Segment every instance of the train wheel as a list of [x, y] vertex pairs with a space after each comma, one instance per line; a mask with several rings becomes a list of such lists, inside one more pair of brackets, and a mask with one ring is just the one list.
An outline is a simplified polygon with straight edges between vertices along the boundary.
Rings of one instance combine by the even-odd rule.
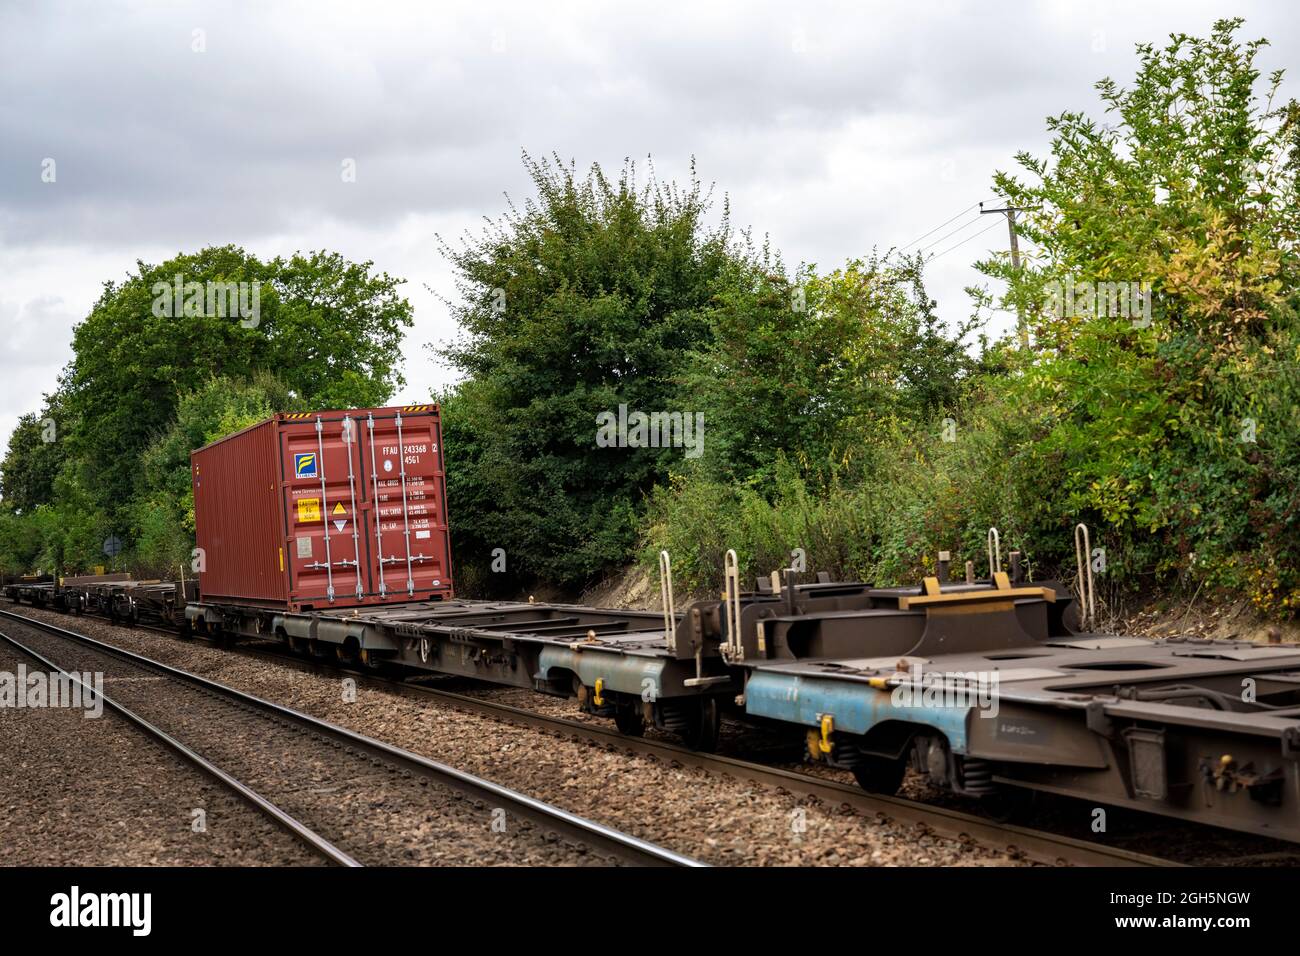
[[716, 698], [700, 698], [699, 707], [691, 710], [687, 726], [680, 732], [684, 742], [690, 749], [705, 752], [712, 752], [716, 750], [720, 735], [721, 715]]
[[614, 720], [617, 728], [623, 735], [631, 737], [639, 737], [643, 735], [645, 730], [645, 720], [640, 708], [633, 704], [631, 705], [620, 705], [615, 709]]
[[900, 787], [906, 770], [906, 762], [901, 759], [895, 759], [863, 754], [853, 769], [854, 776], [861, 787], [867, 792], [888, 795], [896, 794]]

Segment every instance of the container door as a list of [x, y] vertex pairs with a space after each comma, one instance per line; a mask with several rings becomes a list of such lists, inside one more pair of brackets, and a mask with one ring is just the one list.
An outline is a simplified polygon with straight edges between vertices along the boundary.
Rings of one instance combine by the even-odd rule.
[[445, 591], [450, 588], [448, 532], [444, 510], [444, 479], [438, 417], [427, 413], [380, 415], [369, 412], [364, 421], [358, 420], [363, 438], [366, 469], [369, 474], [369, 550], [372, 555], [371, 578], [380, 599], [426, 598], [430, 591]]
[[363, 509], [365, 494], [360, 445], [361, 428], [357, 419], [347, 415], [328, 419], [320, 417], [285, 427], [281, 449], [285, 459], [286, 492], [285, 501], [294, 601], [315, 601], [360, 600], [372, 590], [369, 578], [370, 563], [366, 553]]

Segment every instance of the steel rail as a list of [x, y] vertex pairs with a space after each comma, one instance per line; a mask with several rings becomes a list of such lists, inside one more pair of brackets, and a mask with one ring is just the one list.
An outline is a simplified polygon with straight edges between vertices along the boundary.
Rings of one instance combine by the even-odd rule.
[[430, 777], [443, 785], [477, 799], [494, 801], [496, 805], [509, 807], [518, 816], [591, 846], [594, 850], [631, 864], [698, 867], [704, 864], [651, 843], [425, 757], [197, 675], [67, 629], [6, 610], [0, 610], [0, 616], [84, 645], [98, 651], [156, 671], [308, 729]]
[[[37, 661], [52, 672], [57, 672], [84, 688], [133, 725], [165, 745], [289, 832], [307, 846], [333, 863], [348, 867], [357, 867], [361, 864], [306, 825], [168, 733], [108, 695], [87, 686], [80, 678], [8, 634], [0, 631], [0, 637], [23, 654]], [[33, 623], [28, 619], [23, 623], [33, 629], [39, 629], [39, 622]]]

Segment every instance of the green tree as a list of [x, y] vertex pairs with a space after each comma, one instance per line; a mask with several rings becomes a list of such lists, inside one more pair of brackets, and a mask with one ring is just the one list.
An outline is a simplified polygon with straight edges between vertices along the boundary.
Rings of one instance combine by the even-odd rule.
[[298, 411], [307, 408], [278, 378], [262, 371], [249, 380], [214, 377], [180, 398], [173, 423], [148, 446], [140, 460], [143, 489], [132, 510], [132, 559], [138, 566], [163, 574], [175, 574], [179, 566], [188, 566], [194, 544], [194, 507], [190, 457], [192, 450], [283, 411]]
[[56, 396], [48, 401], [41, 413], [21, 416], [11, 436], [3, 463], [0, 467], [0, 497], [12, 510], [29, 513], [41, 504], [52, 502], [55, 481], [64, 463], [64, 448], [59, 429], [59, 416]]
[[[371, 263], [354, 264], [326, 251], [264, 262], [236, 247], [226, 246], [178, 256], [160, 265], [138, 263], [136, 273], [120, 283], [108, 282], [88, 317], [74, 330], [74, 357], [63, 375], [61, 393], [69, 434], [69, 456], [79, 467], [81, 484], [114, 524], [119, 522], [140, 488], [138, 462], [141, 453], [171, 422], [181, 395], [198, 388], [213, 375], [247, 379], [259, 371], [275, 371], [292, 394], [310, 406], [382, 404], [402, 380], [397, 371], [402, 330], [411, 324], [411, 307], [398, 293], [399, 280], [372, 272]], [[256, 308], [237, 311], [218, 296], [208, 300], [207, 289], [225, 290], [225, 283], [245, 283], [242, 302]], [[202, 294], [196, 299], [183, 283], [195, 283]], [[179, 276], [183, 295], [173, 294]]]
[[449, 506], [460, 567], [488, 564], [492, 548], [505, 548], [509, 581], [540, 579], [576, 586], [625, 561], [636, 541], [635, 516], [644, 493], [664, 474], [668, 461], [682, 457], [683, 449], [597, 447], [597, 416], [625, 405], [632, 411], [691, 411], [680, 405], [679, 379], [687, 355], [711, 337], [714, 302], [738, 257], [725, 211], [718, 225], [708, 225], [709, 195], [695, 179], [684, 189], [650, 180], [642, 186], [629, 164], [615, 183], [596, 166], [584, 177], [560, 163], [536, 162], [524, 156], [537, 195], [455, 249], [444, 243], [444, 251], [457, 270], [461, 301], [450, 305], [465, 334], [443, 353], [467, 378], [445, 402], [449, 475]]
[[19, 575], [28, 572], [34, 568], [42, 547], [41, 539], [36, 532], [34, 512], [16, 513], [5, 505], [0, 510], [0, 576]]
[[[986, 273], [1009, 282], [1007, 302], [1027, 312], [1034, 340], [1016, 383], [1042, 437], [1021, 451], [1024, 475], [1042, 477], [1042, 463], [1055, 462], [1052, 487], [1062, 528], [1071, 516], [1099, 522], [1128, 560], [1111, 566], [1122, 575], [1175, 571], [1222, 583], [1253, 583], [1261, 607], [1300, 608], [1300, 572], [1279, 570], [1300, 567], [1300, 451], [1295, 408], [1276, 399], [1294, 393], [1300, 357], [1297, 169], [1300, 158], [1300, 110], [1294, 101], [1279, 105], [1280, 71], [1263, 82], [1255, 62], [1265, 41], [1239, 42], [1240, 20], [1223, 20], [1206, 39], [1176, 34], [1166, 46], [1139, 45], [1139, 70], [1131, 87], [1104, 80], [1096, 85], [1109, 115], [1106, 125], [1072, 111], [1048, 120], [1053, 137], [1050, 159], [1018, 155], [1021, 174], [998, 174], [996, 188], [1009, 202], [1027, 209], [1022, 232], [1038, 247], [1019, 272], [999, 257], [981, 264]], [[1127, 292], [1150, 288], [1150, 316]]]
[[950, 331], [943, 326], [925, 289], [920, 259], [895, 260], [874, 254], [822, 276], [808, 266], [787, 277], [777, 262], [756, 270], [746, 261], [730, 271], [731, 285], [720, 296], [714, 315], [716, 334], [692, 356], [684, 389], [704, 411], [711, 433], [704, 461], [711, 476], [770, 485], [781, 455], [797, 463], [806, 476], [823, 479], [869, 468], [871, 454], [897, 430], [956, 406], [962, 398], [962, 383], [978, 365], [961, 344], [974, 324]]

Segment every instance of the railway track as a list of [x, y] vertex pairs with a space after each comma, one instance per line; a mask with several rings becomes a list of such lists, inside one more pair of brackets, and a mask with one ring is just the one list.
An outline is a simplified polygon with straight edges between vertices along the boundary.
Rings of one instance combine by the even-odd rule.
[[[869, 818], [885, 818], [915, 828], [919, 835], [930, 832], [943, 837], [968, 840], [1037, 862], [1052, 865], [1144, 867], [1182, 865], [1159, 857], [994, 820], [949, 808], [896, 797], [870, 794], [855, 786], [734, 757], [700, 752], [660, 739], [630, 737], [605, 726], [545, 714], [493, 700], [475, 697], [379, 675], [372, 671], [298, 656], [269, 644], [222, 646], [226, 649], [309, 671], [348, 674], [403, 695], [439, 701], [444, 706], [529, 728], [581, 740], [609, 749], [636, 754], [671, 765], [694, 768], [838, 806], [844, 805]], [[175, 630], [143, 623], [137, 626], [175, 638]]]
[[53, 672], [103, 672], [105, 704], [203, 770], [329, 861], [344, 866], [403, 863], [467, 865], [500, 864], [609, 864], [695, 866], [688, 858], [426, 758], [73, 631], [7, 611], [0, 611], [5, 624], [0, 638]]

